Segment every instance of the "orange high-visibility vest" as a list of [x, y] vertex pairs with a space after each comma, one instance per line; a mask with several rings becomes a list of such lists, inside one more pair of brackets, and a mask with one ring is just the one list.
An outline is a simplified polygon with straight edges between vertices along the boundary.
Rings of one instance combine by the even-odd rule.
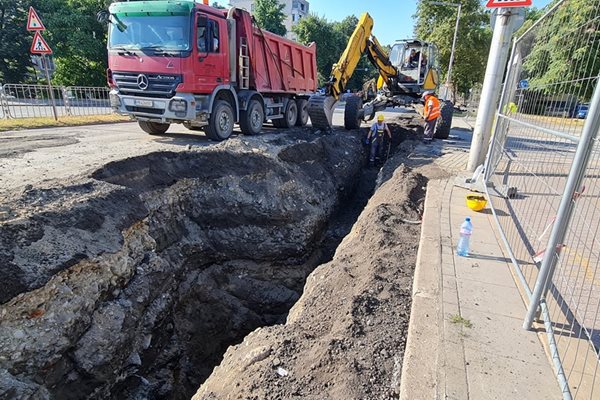
[[426, 121], [431, 121], [436, 119], [440, 117], [440, 102], [436, 97], [431, 95], [425, 100], [424, 115]]

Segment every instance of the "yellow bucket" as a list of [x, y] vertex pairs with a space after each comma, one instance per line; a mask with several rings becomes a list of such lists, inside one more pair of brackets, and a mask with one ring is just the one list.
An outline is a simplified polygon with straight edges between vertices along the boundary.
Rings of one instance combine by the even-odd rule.
[[466, 198], [466, 203], [468, 207], [469, 208], [474, 211], [480, 211], [486, 207], [487, 201], [484, 196], [476, 194], [469, 194]]

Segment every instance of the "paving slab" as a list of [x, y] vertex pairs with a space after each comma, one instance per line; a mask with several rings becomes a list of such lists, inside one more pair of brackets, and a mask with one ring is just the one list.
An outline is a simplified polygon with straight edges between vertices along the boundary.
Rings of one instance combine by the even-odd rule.
[[[475, 213], [466, 207], [465, 196], [470, 192], [454, 185], [456, 176], [430, 181], [424, 209], [422, 232], [413, 288], [413, 301], [406, 353], [403, 365], [400, 398], [408, 400], [431, 399], [562, 399], [562, 395], [539, 334], [521, 328], [526, 309], [521, 293], [511, 271], [512, 267], [499, 242], [497, 229], [490, 212]], [[438, 141], [436, 152], [443, 155], [434, 162], [454, 175], [459, 173], [469, 153], [465, 152], [465, 129], [458, 133], [459, 138], [449, 143]], [[471, 216], [475, 228], [469, 257], [459, 257], [455, 253], [459, 227], [466, 216]], [[425, 156], [427, 150], [422, 148], [415, 157]], [[436, 329], [430, 329], [436, 323]]]

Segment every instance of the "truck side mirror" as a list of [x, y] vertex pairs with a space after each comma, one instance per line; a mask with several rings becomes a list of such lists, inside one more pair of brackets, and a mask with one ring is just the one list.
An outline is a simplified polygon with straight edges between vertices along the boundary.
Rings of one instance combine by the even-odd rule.
[[108, 11], [106, 10], [100, 10], [96, 15], [97, 21], [102, 24], [107, 24], [110, 20], [110, 15]]

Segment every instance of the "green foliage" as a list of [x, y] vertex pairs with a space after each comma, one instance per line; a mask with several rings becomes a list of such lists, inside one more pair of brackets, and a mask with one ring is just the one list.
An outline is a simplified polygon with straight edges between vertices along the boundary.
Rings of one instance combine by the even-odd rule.
[[31, 64], [29, 52], [32, 37], [27, 34], [26, 27], [29, 1], [19, 0], [0, 0], [0, 82], [7, 83], [15, 83], [23, 81]]
[[219, 9], [224, 9], [227, 7], [222, 6], [218, 3], [216, 1], [211, 4], [211, 7]]
[[[456, 89], [462, 93], [466, 93], [475, 84], [483, 81], [492, 34], [489, 24], [489, 16], [482, 7], [480, 0], [457, 0], [462, 6], [452, 77]], [[446, 75], [451, 52], [456, 20], [457, 8], [449, 6], [431, 4], [430, 0], [421, 0], [417, 6], [415, 32], [417, 38], [435, 43], [441, 52], [439, 61], [443, 76]]]
[[283, 12], [285, 6], [276, 0], [256, 0], [255, 7], [253, 14], [260, 27], [268, 31], [282, 36], [287, 33], [284, 23], [286, 16]]
[[26, 23], [29, 5], [36, 9], [47, 30], [42, 33], [52, 50], [57, 68], [53, 81], [58, 85], [80, 85], [105, 86], [105, 70], [107, 66], [106, 37], [106, 27], [96, 21], [96, 12], [106, 8], [110, 1], [102, 0], [31, 0], [26, 2], [21, 0], [0, 0], [0, 61], [0, 81], [15, 83], [30, 81], [32, 72], [29, 49], [34, 35], [26, 31]]
[[[319, 86], [323, 85], [331, 74], [331, 69], [333, 64], [337, 63], [345, 48], [351, 35], [359, 21], [355, 15], [349, 16], [338, 22], [331, 22], [323, 17], [312, 14], [307, 17], [302, 19], [293, 27], [293, 31], [297, 36], [297, 40], [301, 43], [307, 45], [312, 42], [318, 43], [317, 52], [317, 66], [320, 78], [319, 81]], [[347, 85], [347, 89], [352, 90], [361, 90], [364, 82], [378, 75], [376, 69], [364, 55]]]
[[[598, 50], [600, 43], [600, 32], [597, 28], [597, 3], [581, 0], [572, 0], [559, 7], [553, 16], [540, 24], [523, 39], [520, 49], [523, 54], [528, 54], [522, 67], [529, 81], [531, 91], [540, 91], [548, 94], [565, 93], [571, 95], [578, 95], [580, 101], [589, 101], [594, 88], [593, 80], [600, 72], [600, 67]], [[562, 82], [570, 82], [568, 85]]]

